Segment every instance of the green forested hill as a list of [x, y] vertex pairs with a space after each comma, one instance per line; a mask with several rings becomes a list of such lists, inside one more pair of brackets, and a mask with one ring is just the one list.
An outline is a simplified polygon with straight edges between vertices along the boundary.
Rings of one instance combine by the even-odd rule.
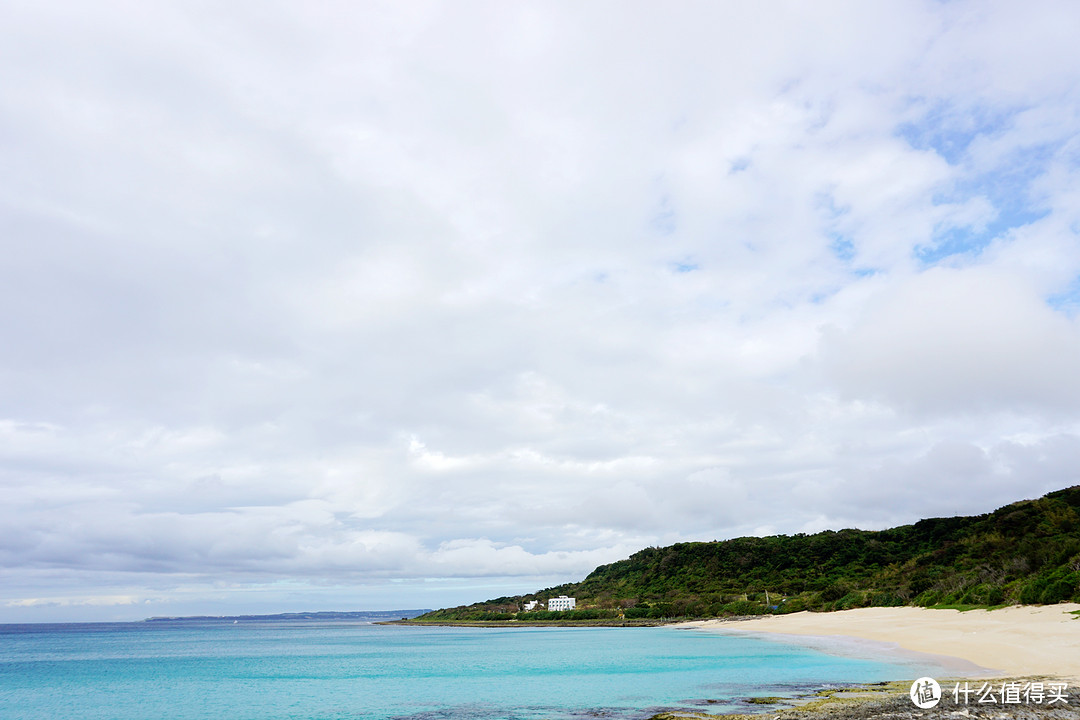
[[[581, 582], [555, 587], [527, 596], [498, 598], [484, 603], [430, 612], [418, 620], [550, 620], [737, 615], [837, 609], [876, 605], [982, 605], [1050, 603], [1080, 599], [1080, 485], [1033, 500], [1021, 501], [980, 516], [929, 519], [882, 531], [845, 530], [787, 536], [749, 537], [717, 542], [694, 542], [641, 550], [625, 560], [598, 567]], [[564, 595], [576, 596], [579, 610], [566, 612], [520, 612], [525, 601]]]

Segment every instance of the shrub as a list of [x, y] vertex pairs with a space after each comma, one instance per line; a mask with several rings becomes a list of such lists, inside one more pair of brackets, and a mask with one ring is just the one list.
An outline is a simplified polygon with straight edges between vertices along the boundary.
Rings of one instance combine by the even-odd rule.
[[777, 614], [783, 614], [799, 612], [809, 609], [806, 597], [796, 597], [787, 599], [781, 602], [776, 611]]
[[1045, 579], [1038, 577], [1029, 581], [1022, 586], [1018, 595], [1019, 601], [1024, 604], [1037, 604], [1041, 602], [1047, 589], [1047, 583]]
[[763, 604], [749, 601], [740, 601], [729, 603], [723, 607], [724, 614], [737, 615], [756, 615], [765, 614], [766, 609]]

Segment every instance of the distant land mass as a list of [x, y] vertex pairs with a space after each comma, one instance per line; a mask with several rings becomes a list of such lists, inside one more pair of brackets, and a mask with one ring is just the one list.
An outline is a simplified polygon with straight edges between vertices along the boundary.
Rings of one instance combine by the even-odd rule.
[[429, 609], [410, 609], [408, 610], [373, 611], [353, 611], [339, 612], [331, 611], [286, 613], [263, 615], [205, 616], [159, 617], [146, 618], [143, 622], [264, 622], [310, 620], [322, 621], [339, 620], [349, 620], [371, 622], [380, 622], [414, 618], [429, 612]]
[[[1018, 501], [984, 515], [928, 519], [883, 531], [846, 530], [677, 544], [643, 549], [624, 560], [595, 568], [582, 582], [561, 585], [527, 595], [498, 598], [479, 603], [427, 612], [410, 622], [618, 622], [837, 610], [869, 606], [990, 607], [1013, 604], [1049, 604], [1080, 600], [1080, 485], [1052, 492], [1039, 499]], [[561, 594], [577, 598], [575, 611], [524, 610], [527, 601], [542, 603]]]

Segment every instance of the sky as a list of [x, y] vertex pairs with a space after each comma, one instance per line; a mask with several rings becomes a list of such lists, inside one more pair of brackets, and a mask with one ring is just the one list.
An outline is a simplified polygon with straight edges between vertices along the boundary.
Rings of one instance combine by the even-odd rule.
[[880, 529], [934, 516], [969, 515], [1080, 483], [1080, 8], [1074, 2], [313, 2], [0, 2], [0, 622], [131, 620], [164, 615], [448, 607], [577, 580], [648, 545], [848, 528]]

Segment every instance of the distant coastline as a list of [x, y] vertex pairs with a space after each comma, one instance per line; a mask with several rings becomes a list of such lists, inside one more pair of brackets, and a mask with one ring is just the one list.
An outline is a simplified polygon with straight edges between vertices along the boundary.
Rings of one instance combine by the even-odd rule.
[[[669, 619], [603, 619], [581, 620], [513, 620], [503, 621], [481, 620], [419, 620], [402, 618], [379, 623], [387, 625], [405, 625], [415, 627], [476, 627], [509, 628], [562, 627], [650, 627], [683, 624], [687, 621], [683, 618]], [[725, 621], [733, 621], [744, 618], [726, 618]]]

